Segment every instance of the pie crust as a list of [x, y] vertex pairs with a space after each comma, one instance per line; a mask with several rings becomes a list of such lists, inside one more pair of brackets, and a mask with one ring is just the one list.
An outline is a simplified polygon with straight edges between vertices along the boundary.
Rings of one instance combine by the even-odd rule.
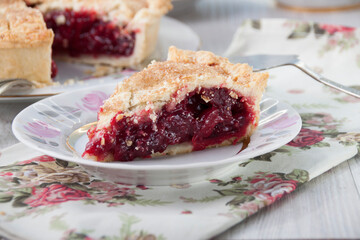
[[[122, 139], [114, 139], [115, 133], [114, 126], [124, 119], [132, 124], [140, 123], [147, 119], [152, 119], [154, 132], [156, 130], [157, 120], [162, 111], [171, 111], [188, 97], [198, 94], [221, 91], [230, 96], [225, 96], [232, 101], [239, 100], [247, 110], [246, 116], [252, 115], [241, 136], [231, 137], [220, 142], [206, 146], [206, 148], [233, 144], [242, 141], [251, 135], [258, 125], [259, 117], [259, 103], [266, 86], [268, 77], [268, 73], [255, 73], [248, 64], [232, 64], [225, 58], [217, 56], [210, 52], [203, 51], [193, 52], [170, 47], [167, 62], [153, 62], [144, 70], [135, 74], [118, 85], [115, 91], [99, 110], [97, 126], [88, 132], [89, 142], [83, 156], [87, 158], [99, 161], [126, 161], [130, 159], [115, 158], [111, 149], [101, 155], [93, 154], [91, 150], [95, 145], [111, 144], [115, 145], [121, 143]], [[194, 149], [194, 145], [190, 141], [168, 146], [163, 152], [151, 152], [150, 156], [155, 156], [167, 154], [173, 155], [202, 149]], [[215, 97], [202, 97], [206, 103], [214, 101]]]
[[52, 84], [51, 75], [51, 46], [54, 35], [52, 31], [47, 29], [44, 21], [41, 12], [35, 9], [29, 8], [21, 0], [2, 0], [0, 4], [0, 79], [17, 78], [24, 78], [29, 80], [34, 83], [36, 87], [40, 87]]
[[[136, 32], [135, 42], [133, 51], [130, 56], [113, 56], [104, 54], [95, 57], [91, 55], [84, 54], [78, 57], [71, 57], [67, 54], [59, 55], [56, 56], [66, 60], [90, 64], [104, 64], [121, 67], [135, 66], [140, 63], [154, 51], [157, 40], [158, 31], [161, 17], [169, 11], [172, 7], [171, 0], [26, 0], [27, 3], [37, 8], [42, 12], [44, 16], [52, 12], [70, 10], [74, 12], [85, 11], [95, 12], [98, 18], [106, 22], [110, 22], [124, 29], [128, 32]], [[58, 17], [57, 25], [64, 24], [63, 14]]]

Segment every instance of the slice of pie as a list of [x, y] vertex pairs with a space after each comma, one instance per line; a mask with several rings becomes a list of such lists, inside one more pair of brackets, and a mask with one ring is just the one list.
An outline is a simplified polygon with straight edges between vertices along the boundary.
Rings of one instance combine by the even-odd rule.
[[115, 91], [99, 110], [98, 115], [98, 124], [88, 131], [89, 142], [87, 144], [83, 157], [99, 161], [130, 161], [136, 158], [145, 158], [167, 154], [172, 155], [238, 143], [249, 137], [257, 127], [259, 119], [259, 103], [266, 85], [268, 77], [268, 73], [254, 73], [248, 64], [232, 64], [225, 58], [219, 57], [210, 52], [202, 51], [196, 52], [181, 50], [171, 47], [168, 56], [168, 60], [164, 62], [154, 62], [142, 71], [137, 73], [118, 85]]
[[54, 55], [61, 58], [77, 62], [92, 64], [105, 64], [120, 67], [134, 66], [141, 62], [153, 52], [156, 44], [160, 18], [172, 8], [171, 0], [26, 0], [27, 4], [40, 10], [43, 14], [47, 27], [52, 29], [55, 34], [53, 49]]
[[51, 46], [53, 41], [54, 35], [52, 31], [47, 29], [41, 13], [35, 9], [28, 8], [22, 0], [0, 0], [0, 79], [17, 78], [24, 78], [29, 80], [35, 84], [35, 86], [40, 87], [52, 84], [51, 75], [56, 73], [56, 67], [52, 70], [51, 66], [55, 67], [51, 59]]

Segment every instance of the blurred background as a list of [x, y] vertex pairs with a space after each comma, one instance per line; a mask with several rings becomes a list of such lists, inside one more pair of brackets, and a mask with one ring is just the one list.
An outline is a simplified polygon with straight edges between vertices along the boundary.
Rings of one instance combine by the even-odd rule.
[[231, 38], [235, 31], [244, 20], [249, 18], [253, 19], [264, 18], [282, 18], [312, 21], [323, 23], [360, 27], [360, 0], [260, 0], [173, 0], [174, 8], [169, 14], [169, 16], [177, 19], [187, 24], [200, 36], [202, 43], [201, 49], [210, 50], [222, 55], [230, 43]]

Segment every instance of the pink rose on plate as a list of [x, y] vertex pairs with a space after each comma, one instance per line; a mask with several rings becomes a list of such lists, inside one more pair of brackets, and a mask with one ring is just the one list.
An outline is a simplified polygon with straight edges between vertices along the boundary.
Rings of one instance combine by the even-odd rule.
[[298, 117], [297, 116], [293, 116], [289, 117], [289, 115], [288, 115], [283, 116], [283, 117], [269, 123], [267, 126], [274, 129], [282, 129], [290, 127], [297, 123], [298, 119]]
[[335, 32], [339, 32], [346, 33], [352, 32], [356, 29], [353, 27], [348, 27], [340, 25], [323, 24], [320, 24], [319, 27], [327, 32], [332, 35], [333, 34], [337, 33]]
[[108, 96], [104, 92], [98, 91], [92, 91], [92, 92], [87, 94], [81, 99], [82, 103], [82, 106], [87, 110], [94, 111], [98, 111], [99, 109], [103, 104], [104, 100], [106, 100]]
[[34, 122], [30, 122], [26, 124], [28, 125], [23, 127], [31, 133], [38, 136], [43, 137], [52, 138], [56, 137], [60, 135], [60, 130], [44, 122], [39, 120], [35, 120]]
[[33, 195], [25, 200], [24, 203], [32, 207], [45, 206], [49, 205], [53, 205], [69, 201], [74, 201], [86, 199], [92, 197], [88, 193], [80, 190], [73, 189], [61, 184], [54, 184], [42, 189], [33, 188]]

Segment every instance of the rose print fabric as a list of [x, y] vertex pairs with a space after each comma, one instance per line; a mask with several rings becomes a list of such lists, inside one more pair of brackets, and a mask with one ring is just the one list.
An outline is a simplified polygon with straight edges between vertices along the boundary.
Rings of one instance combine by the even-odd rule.
[[[287, 144], [273, 151], [232, 166], [231, 171], [202, 182], [165, 186], [128, 185], [118, 182], [110, 182], [95, 178], [75, 164], [44, 155], [21, 144], [15, 145], [2, 151], [0, 157], [0, 234], [11, 239], [120, 239], [209, 239], [294, 191], [302, 185], [336, 165], [359, 154], [360, 138], [360, 100], [319, 84], [297, 69], [290, 66], [271, 70], [266, 95], [292, 105], [301, 115], [303, 125], [299, 134]], [[278, 54], [299, 53], [297, 49], [302, 49], [301, 57], [313, 67], [335, 79], [342, 74], [328, 68], [337, 63], [332, 57], [345, 61], [344, 67], [348, 68], [347, 78], [342, 83], [360, 87], [356, 79], [360, 72], [359, 56], [360, 48], [358, 41], [360, 33], [357, 29], [345, 27], [284, 20], [261, 20], [245, 22], [239, 29], [227, 54], [258, 54], [269, 53]], [[95, 92], [84, 98], [78, 107], [86, 111], [98, 105], [107, 97]], [[27, 126], [28, 133], [36, 132], [46, 138], [58, 134], [42, 122], [34, 122]], [[276, 122], [273, 126], [275, 130], [293, 122], [290, 118]], [[245, 40], [246, 48], [241, 45]]]
[[33, 188], [33, 190], [30, 197], [26, 199], [23, 203], [31, 207], [37, 207], [42, 206], [53, 205], [58, 204], [63, 202], [72, 201], [82, 200], [91, 196], [84, 191], [73, 189], [63, 185], [59, 184], [53, 184], [40, 190]]
[[287, 144], [288, 146], [297, 147], [305, 147], [313, 145], [324, 140], [324, 137], [322, 132], [305, 128], [301, 128], [300, 132], [292, 141]]
[[[360, 65], [360, 53], [359, 49], [360, 39], [360, 30], [352, 27], [343, 26], [293, 20], [277, 19], [263, 19], [261, 20], [251, 20], [245, 21], [235, 34], [233, 40], [225, 54], [226, 56], [239, 55], [272, 54], [298, 54], [305, 63], [314, 70], [328, 78], [346, 85], [352, 86], [357, 84]], [[347, 102], [360, 100], [342, 94], [340, 98], [345, 98]], [[297, 89], [293, 88], [288, 90], [295, 94], [303, 89]], [[346, 77], [343, 76], [346, 72]]]

